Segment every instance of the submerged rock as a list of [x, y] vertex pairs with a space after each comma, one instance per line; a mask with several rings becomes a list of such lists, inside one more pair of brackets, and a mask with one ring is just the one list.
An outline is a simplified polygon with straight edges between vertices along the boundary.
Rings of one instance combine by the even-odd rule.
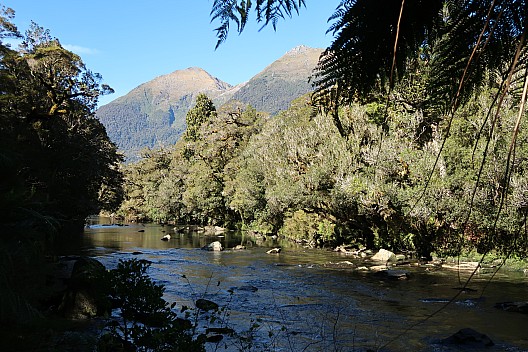
[[351, 268], [355, 267], [355, 264], [349, 261], [340, 261], [342, 262], [333, 263], [335, 262], [330, 262], [323, 265], [324, 267], [335, 268], [339, 269], [342, 268]]
[[[471, 298], [453, 301], [452, 303], [463, 306], [470, 307], [474, 307], [481, 302], [482, 302], [486, 299], [483, 297], [481, 298]], [[449, 298], [424, 298], [419, 300], [420, 302], [425, 303], [431, 303], [446, 304], [451, 302], [452, 300]]]
[[408, 279], [410, 275], [410, 272], [403, 270], [395, 270], [390, 269], [383, 272], [388, 276], [386, 277], [394, 279], [403, 280]]
[[507, 302], [497, 303], [495, 306], [496, 308], [501, 309], [505, 311], [512, 312], [516, 312], [526, 314], [528, 314], [528, 301], [523, 301], [525, 302]]
[[235, 332], [233, 329], [225, 327], [220, 327], [214, 328], [207, 328], [206, 331], [207, 334], [213, 333], [216, 334], [234, 334]]
[[241, 291], [254, 292], [258, 291], [258, 288], [254, 286], [248, 285], [244, 286], [242, 286], [238, 287], [238, 290]]
[[214, 343], [218, 343], [223, 340], [223, 335], [214, 334], [212, 335], [207, 335], [206, 338], [206, 342]]
[[463, 346], [469, 347], [477, 349], [482, 349], [486, 347], [490, 347], [494, 345], [493, 341], [486, 335], [478, 332], [470, 328], [465, 328], [460, 330], [456, 333], [441, 341], [445, 344]]
[[205, 299], [198, 299], [195, 303], [196, 307], [201, 310], [205, 311], [216, 310], [219, 308], [219, 305], [216, 303], [212, 301]]

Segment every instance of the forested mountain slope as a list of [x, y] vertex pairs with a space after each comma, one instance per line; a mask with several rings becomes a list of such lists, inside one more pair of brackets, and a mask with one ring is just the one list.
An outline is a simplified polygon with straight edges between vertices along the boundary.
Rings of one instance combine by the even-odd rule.
[[311, 87], [308, 80], [322, 50], [300, 46], [291, 50], [248, 81], [234, 87], [212, 76], [201, 68], [189, 68], [158, 77], [137, 87], [127, 94], [99, 108], [96, 115], [104, 125], [111, 140], [115, 142], [130, 162], [137, 159], [141, 150], [146, 147], [153, 148], [175, 144], [185, 129], [185, 116], [199, 93], [204, 93], [219, 106], [231, 100], [236, 100], [254, 107], [260, 111], [267, 112], [273, 115], [288, 108], [289, 103], [294, 99], [310, 91]]
[[183, 70], [179, 70], [167, 75], [160, 76], [139, 86], [126, 95], [115, 100], [99, 108], [96, 115], [105, 126], [109, 136], [119, 147], [129, 159], [136, 159], [140, 150], [145, 147], [156, 147], [174, 144], [185, 129], [185, 115], [192, 105], [197, 94], [202, 92], [211, 97], [215, 97], [228, 90], [232, 86], [212, 76], [202, 69], [198, 68], [190, 68]]

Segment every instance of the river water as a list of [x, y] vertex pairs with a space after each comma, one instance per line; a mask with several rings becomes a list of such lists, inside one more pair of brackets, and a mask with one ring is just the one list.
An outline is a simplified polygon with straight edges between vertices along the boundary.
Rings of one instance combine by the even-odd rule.
[[[457, 272], [436, 267], [411, 265], [397, 268], [410, 272], [408, 280], [389, 279], [386, 275], [357, 269], [361, 266], [371, 265], [335, 252], [309, 249], [282, 243], [282, 253], [273, 255], [265, 252], [278, 244], [270, 241], [257, 243], [238, 234], [228, 232], [219, 237], [196, 233], [176, 234], [171, 226], [131, 224], [124, 226], [104, 226], [99, 219], [86, 228], [79, 247], [82, 253], [95, 257], [109, 268], [115, 267], [119, 260], [135, 258], [149, 260], [152, 264], [148, 272], [154, 280], [166, 286], [165, 299], [172, 304], [192, 306], [197, 298], [209, 299], [226, 308], [218, 317], [214, 325], [233, 328], [240, 335], [235, 338], [226, 337], [219, 344], [207, 343], [208, 350], [251, 351], [463, 351], [460, 346], [445, 345], [440, 341], [464, 328], [471, 328], [490, 337], [496, 345], [485, 350], [492, 351], [528, 351], [528, 315], [500, 310], [494, 307], [496, 303], [510, 301], [528, 301], [528, 278], [524, 273], [500, 271], [492, 277], [493, 270], [483, 270], [472, 279], [466, 291], [455, 298], [454, 302], [441, 309], [459, 292], [460, 282], [468, 278], [469, 272]], [[219, 252], [204, 251], [199, 248], [217, 240], [221, 241], [226, 250]], [[230, 249], [241, 243], [247, 246], [246, 250], [237, 251]], [[168, 242], [159, 240], [166, 234], [173, 236]], [[207, 325], [202, 314], [201, 326]]]

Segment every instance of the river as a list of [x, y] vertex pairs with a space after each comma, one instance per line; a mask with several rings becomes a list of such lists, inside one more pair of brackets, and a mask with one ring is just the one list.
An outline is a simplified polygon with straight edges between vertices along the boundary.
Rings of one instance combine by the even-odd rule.
[[[109, 268], [115, 267], [119, 260], [135, 258], [149, 260], [152, 264], [148, 272], [152, 278], [166, 286], [165, 299], [171, 303], [176, 302], [177, 306], [192, 305], [197, 298], [207, 298], [227, 308], [216, 324], [230, 327], [250, 339], [226, 338], [218, 344], [208, 343], [208, 350], [251, 351], [458, 351], [461, 347], [442, 344], [441, 340], [464, 328], [471, 328], [490, 337], [495, 344], [489, 351], [528, 351], [528, 315], [500, 310], [494, 307], [496, 303], [510, 301], [528, 301], [528, 277], [522, 272], [500, 271], [492, 277], [494, 270], [483, 270], [472, 279], [465, 293], [460, 294], [454, 302], [441, 309], [458, 291], [459, 279], [465, 280], [470, 274], [431, 266], [410, 265], [399, 267], [410, 274], [407, 280], [391, 279], [382, 274], [357, 268], [366, 264], [343, 254], [282, 243], [282, 253], [273, 255], [265, 252], [278, 243], [267, 241], [257, 244], [238, 234], [228, 232], [219, 237], [196, 233], [176, 234], [171, 226], [132, 224], [124, 226], [109, 226], [95, 220], [86, 228], [79, 246], [83, 254], [95, 257]], [[220, 252], [211, 252], [198, 249], [218, 239], [227, 250]], [[230, 249], [242, 242], [248, 249], [237, 251]], [[167, 233], [173, 237], [168, 241], [159, 240]]]

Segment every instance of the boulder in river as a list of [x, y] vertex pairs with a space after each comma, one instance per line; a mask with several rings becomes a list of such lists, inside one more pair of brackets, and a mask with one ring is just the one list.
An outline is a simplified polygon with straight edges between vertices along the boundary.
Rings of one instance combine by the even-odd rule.
[[408, 271], [404, 270], [396, 270], [391, 269], [381, 272], [383, 273], [389, 278], [391, 279], [404, 280], [409, 278], [410, 274]]
[[227, 229], [222, 227], [216, 226], [205, 226], [204, 228], [204, 232], [208, 235], [218, 235], [224, 233], [226, 230]]
[[213, 251], [222, 251], [223, 249], [221, 242], [217, 241], [215, 241], [209, 244], [201, 248], [204, 250]]
[[441, 341], [447, 345], [454, 345], [468, 347], [472, 348], [476, 350], [481, 350], [487, 347], [490, 347], [494, 345], [493, 341], [486, 335], [478, 332], [470, 328], [465, 328], [460, 330], [456, 333]]
[[374, 272], [379, 272], [388, 270], [387, 266], [385, 265], [374, 265], [376, 266], [372, 266], [367, 270]]
[[279, 247], [275, 248], [273, 248], [267, 251], [266, 253], [269, 254], [279, 254], [281, 252], [281, 248]]
[[477, 270], [478, 271], [481, 267], [479, 262], [461, 262], [458, 264], [442, 264], [441, 267], [445, 269], [449, 269], [459, 271], [473, 271]]
[[524, 301], [522, 302], [507, 302], [497, 303], [495, 306], [496, 308], [501, 309], [505, 311], [522, 313], [524, 314], [528, 314], [528, 301]]
[[371, 257], [372, 262], [373, 261], [384, 262], [395, 261], [396, 259], [396, 255], [392, 252], [384, 249], [380, 249], [376, 254]]
[[216, 303], [212, 301], [205, 299], [198, 299], [195, 303], [196, 307], [201, 310], [206, 311], [217, 310], [219, 307], [220, 306]]
[[110, 306], [104, 290], [104, 285], [100, 285], [104, 280], [106, 270], [103, 264], [93, 258], [85, 257], [79, 257], [73, 266], [71, 277], [66, 291], [58, 310], [67, 318], [72, 319], [86, 319], [108, 313]]
[[172, 237], [168, 234], [164, 236], [160, 239], [163, 241], [169, 241], [171, 238]]
[[233, 250], [245, 250], [246, 248], [245, 246], [241, 245], [235, 245], [237, 246], [233, 247]]
[[338, 246], [332, 251], [342, 253], [346, 255], [352, 255], [358, 257], [366, 257], [367, 255], [366, 251], [366, 247], [359, 247], [352, 245], [343, 245], [345, 244]]

